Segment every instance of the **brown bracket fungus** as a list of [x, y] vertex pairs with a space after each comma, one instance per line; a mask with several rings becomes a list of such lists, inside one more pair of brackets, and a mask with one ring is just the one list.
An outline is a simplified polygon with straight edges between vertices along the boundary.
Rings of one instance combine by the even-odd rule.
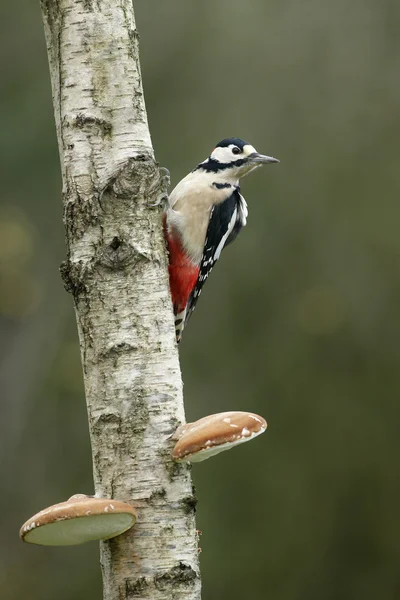
[[64, 502], [49, 507], [32, 516], [20, 529], [20, 536], [23, 541], [40, 545], [61, 546], [75, 545], [94, 540], [106, 540], [117, 536], [128, 530], [135, 524], [137, 517], [135, 509], [129, 504], [116, 500], [92, 497], [81, 494], [76, 494]]
[[214, 455], [250, 440], [264, 432], [267, 427], [267, 423], [263, 417], [252, 413], [237, 411], [230, 411], [207, 416], [193, 423], [189, 423], [179, 427], [173, 437], [177, 441], [172, 454], [174, 460], [181, 462], [185, 461], [200, 462]]

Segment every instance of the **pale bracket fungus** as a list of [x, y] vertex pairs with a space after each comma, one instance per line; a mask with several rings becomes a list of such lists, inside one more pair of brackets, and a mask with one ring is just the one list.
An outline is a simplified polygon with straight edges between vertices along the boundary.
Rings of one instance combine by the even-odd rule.
[[195, 462], [200, 462], [219, 453], [251, 440], [265, 431], [267, 427], [267, 421], [262, 417], [253, 413], [238, 411], [230, 411], [207, 416], [193, 423], [188, 423], [179, 427], [172, 438], [177, 441], [172, 454], [174, 460], [180, 462], [186, 461]]
[[136, 510], [129, 504], [117, 500], [93, 497], [82, 494], [76, 494], [64, 502], [53, 505], [39, 512], [29, 519], [20, 529], [20, 536], [23, 541], [40, 545], [59, 546], [65, 546], [81, 544], [89, 541], [110, 539], [119, 535], [131, 528], [137, 520]]

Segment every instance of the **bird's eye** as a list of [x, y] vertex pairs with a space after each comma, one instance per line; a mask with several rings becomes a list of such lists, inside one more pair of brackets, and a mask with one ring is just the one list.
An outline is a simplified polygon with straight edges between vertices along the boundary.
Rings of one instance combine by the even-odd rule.
[[241, 151], [239, 147], [235, 146], [232, 149], [232, 153], [236, 155], [240, 153], [241, 153]]

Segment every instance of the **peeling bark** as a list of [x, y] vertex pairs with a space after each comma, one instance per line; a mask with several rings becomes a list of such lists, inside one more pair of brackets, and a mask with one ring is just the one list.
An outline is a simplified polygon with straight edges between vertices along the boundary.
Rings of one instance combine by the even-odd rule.
[[105, 600], [152, 599], [200, 599], [200, 578], [194, 514], [195, 502], [188, 465], [172, 463], [170, 436], [178, 424], [184, 422], [182, 386], [168, 283], [166, 254], [161, 225], [161, 203], [166, 194], [165, 181], [154, 159], [142, 90], [138, 49], [138, 39], [131, 0], [41, 0], [50, 67], [55, 115], [63, 180], [64, 217], [67, 245], [67, 258], [61, 269], [65, 287], [74, 297], [80, 342], [92, 448], [94, 477], [96, 494], [131, 502], [138, 508], [139, 520], [133, 530], [113, 540], [100, 543]]

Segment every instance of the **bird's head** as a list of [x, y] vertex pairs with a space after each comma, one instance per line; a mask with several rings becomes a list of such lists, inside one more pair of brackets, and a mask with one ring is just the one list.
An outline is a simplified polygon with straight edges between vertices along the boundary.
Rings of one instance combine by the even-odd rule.
[[265, 164], [276, 163], [280, 161], [272, 157], [260, 154], [256, 150], [250, 143], [238, 138], [227, 138], [218, 143], [207, 160], [202, 163], [197, 167], [220, 175], [225, 178], [234, 179], [239, 179], [253, 170]]

